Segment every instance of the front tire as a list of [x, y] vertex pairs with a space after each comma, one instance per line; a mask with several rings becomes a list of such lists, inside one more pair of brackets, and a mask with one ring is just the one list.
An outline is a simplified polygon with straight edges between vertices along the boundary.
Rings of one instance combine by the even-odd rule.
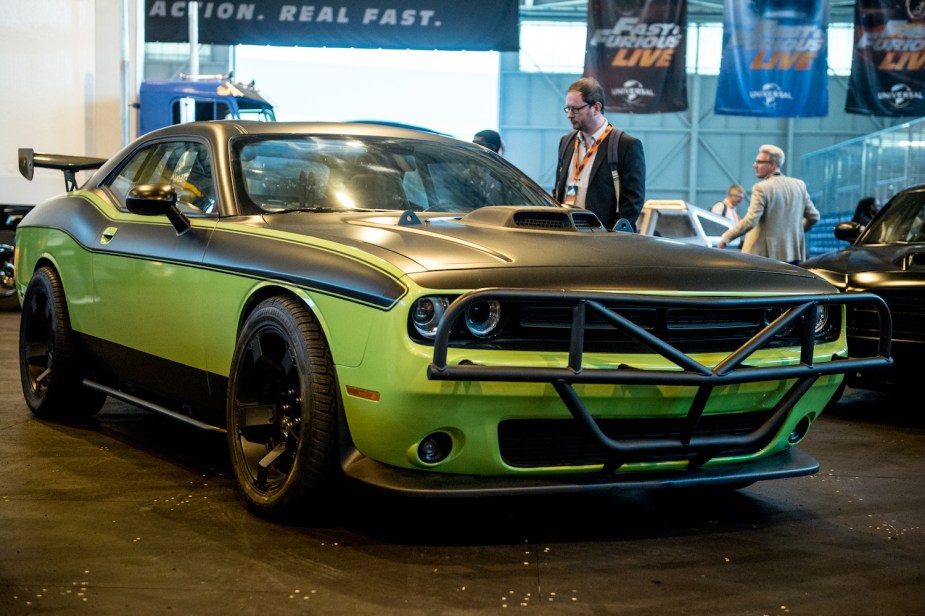
[[82, 387], [81, 360], [74, 341], [63, 286], [57, 272], [49, 267], [43, 267], [34, 274], [25, 292], [20, 323], [19, 355], [22, 386], [26, 402], [33, 414], [42, 418], [54, 418], [83, 419], [98, 412], [106, 400], [105, 394]]
[[313, 505], [311, 511], [316, 514], [329, 508], [325, 499], [337, 474], [335, 427], [339, 397], [330, 351], [322, 331], [310, 310], [297, 299], [278, 297], [261, 302], [246, 320], [235, 349], [230, 372], [227, 409], [227, 432], [232, 467], [239, 491], [249, 509], [265, 517], [278, 519], [305, 511], [309, 502]]

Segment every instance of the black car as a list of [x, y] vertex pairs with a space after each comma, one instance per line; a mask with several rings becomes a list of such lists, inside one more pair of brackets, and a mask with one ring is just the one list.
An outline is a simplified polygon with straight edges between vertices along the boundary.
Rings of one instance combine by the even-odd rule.
[[14, 269], [15, 239], [15, 229], [21, 219], [30, 210], [32, 206], [18, 205], [2, 205], [0, 209], [0, 310], [10, 310], [19, 308], [19, 300], [16, 293]]
[[[852, 242], [849, 247], [808, 260], [802, 265], [823, 277], [843, 291], [853, 292], [860, 291], [875, 293], [884, 299], [889, 306], [893, 321], [892, 346], [894, 365], [890, 370], [849, 375], [847, 381], [849, 385], [868, 389], [911, 384], [916, 373], [921, 373], [916, 364], [925, 352], [925, 231], [925, 184], [903, 189], [892, 198], [866, 228], [852, 221], [836, 225], [835, 237]], [[875, 348], [879, 326], [877, 314], [857, 305], [848, 307], [847, 328], [850, 353], [857, 353], [866, 348]]]

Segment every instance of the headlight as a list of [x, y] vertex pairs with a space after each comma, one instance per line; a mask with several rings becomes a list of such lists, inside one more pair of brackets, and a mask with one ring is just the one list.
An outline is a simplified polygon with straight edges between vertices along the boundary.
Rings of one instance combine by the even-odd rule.
[[[833, 337], [833, 328], [837, 327], [839, 320], [837, 315], [840, 314], [839, 310], [828, 305], [817, 305], [814, 327], [814, 337], [829, 339]], [[782, 331], [777, 334], [777, 338], [784, 338], [796, 335], [799, 330], [799, 321], [788, 324]], [[767, 311], [767, 318], [769, 322], [782, 314], [783, 310], [772, 309]]]
[[832, 318], [833, 310], [827, 305], [821, 305], [817, 307], [816, 320], [814, 328], [814, 335], [818, 337], [827, 334], [833, 325], [834, 318]]
[[465, 313], [465, 322], [468, 329], [476, 338], [489, 338], [495, 335], [499, 332], [502, 319], [502, 312], [500, 303], [494, 299], [489, 301], [479, 302], [474, 304], [468, 308]]
[[432, 296], [426, 296], [415, 301], [412, 307], [411, 314], [411, 320], [417, 333], [423, 337], [429, 339], [433, 339], [440, 322], [449, 303], [448, 299], [444, 297]]

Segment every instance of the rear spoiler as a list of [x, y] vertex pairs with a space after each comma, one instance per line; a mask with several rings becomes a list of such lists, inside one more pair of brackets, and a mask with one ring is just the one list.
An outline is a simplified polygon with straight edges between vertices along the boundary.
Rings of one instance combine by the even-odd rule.
[[19, 172], [30, 182], [33, 177], [35, 167], [61, 170], [64, 174], [66, 191], [70, 192], [77, 189], [76, 172], [83, 170], [98, 169], [105, 163], [106, 159], [91, 157], [36, 153], [30, 148], [19, 148], [18, 153]]

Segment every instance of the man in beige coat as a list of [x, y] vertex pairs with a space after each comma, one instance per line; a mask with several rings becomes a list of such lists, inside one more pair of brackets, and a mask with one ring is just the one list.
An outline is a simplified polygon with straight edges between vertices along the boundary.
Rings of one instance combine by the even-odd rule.
[[805, 234], [820, 218], [819, 212], [812, 202], [803, 181], [783, 175], [780, 170], [785, 161], [785, 154], [779, 147], [772, 145], [762, 145], [754, 163], [755, 175], [761, 180], [752, 189], [751, 200], [747, 211], [738, 224], [724, 233], [718, 247], [723, 248], [735, 238], [745, 235], [742, 252], [796, 264], [806, 259], [806, 245]]

